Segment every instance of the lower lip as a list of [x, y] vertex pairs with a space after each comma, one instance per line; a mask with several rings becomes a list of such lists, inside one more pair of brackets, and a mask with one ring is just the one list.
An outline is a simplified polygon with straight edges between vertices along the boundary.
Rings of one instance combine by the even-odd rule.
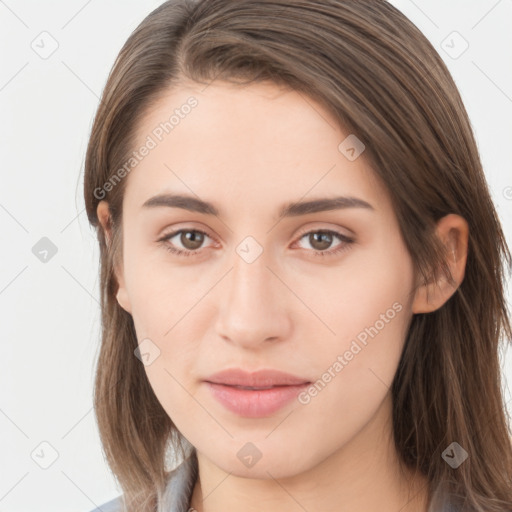
[[309, 382], [301, 385], [279, 386], [270, 389], [258, 390], [249, 390], [221, 384], [206, 382], [214, 397], [230, 411], [244, 417], [253, 418], [263, 417], [271, 415], [292, 401], [302, 391], [309, 385]]

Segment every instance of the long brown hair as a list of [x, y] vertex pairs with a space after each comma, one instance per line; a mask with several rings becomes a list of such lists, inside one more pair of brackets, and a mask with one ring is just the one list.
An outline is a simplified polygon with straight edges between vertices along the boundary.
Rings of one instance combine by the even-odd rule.
[[[183, 439], [153, 393], [141, 362], [133, 355], [138, 343], [131, 316], [117, 304], [114, 267], [122, 258], [122, 202], [126, 178], [119, 180], [120, 170], [130, 158], [138, 122], [160, 95], [187, 78], [205, 84], [217, 78], [242, 84], [266, 80], [289, 87], [321, 103], [348, 133], [353, 133], [367, 146], [363, 155], [389, 191], [404, 239], [414, 264], [424, 281], [449, 272], [443, 247], [434, 232], [438, 219], [453, 212], [468, 221], [469, 236], [465, 278], [452, 297], [437, 311], [412, 317], [403, 353], [392, 387], [394, 440], [402, 463], [427, 475], [432, 496], [441, 488], [458, 500], [461, 510], [500, 512], [512, 510], [512, 449], [506, 408], [501, 388], [499, 350], [503, 337], [512, 338], [504, 291], [505, 270], [510, 270], [511, 258], [486, 182], [467, 112], [447, 67], [424, 35], [398, 10], [384, 0], [171, 0], [161, 5], [143, 20], [124, 45], [108, 78], [94, 122], [86, 154], [84, 194], [88, 219], [97, 232], [100, 247], [102, 339], [96, 371], [94, 404], [101, 439], [108, 463], [121, 487], [129, 511], [157, 511], [168, 476], [164, 459], [169, 445], [179, 458], [185, 455]], [[109, 201], [113, 237], [110, 244], [98, 221], [96, 210], [100, 198]], [[446, 463], [441, 454], [453, 442], [457, 442], [470, 456], [456, 469]], [[117, 175], [115, 186], [106, 186]]]

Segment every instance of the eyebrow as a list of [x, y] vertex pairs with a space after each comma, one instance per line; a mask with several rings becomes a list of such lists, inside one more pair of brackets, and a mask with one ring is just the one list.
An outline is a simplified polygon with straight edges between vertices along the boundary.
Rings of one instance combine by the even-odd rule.
[[[341, 196], [332, 198], [326, 198], [288, 203], [281, 207], [279, 211], [279, 217], [292, 217], [314, 213], [333, 210], [353, 208], [361, 208], [375, 211], [374, 207], [369, 203], [359, 198], [348, 196]], [[161, 194], [152, 197], [145, 201], [142, 207], [147, 208], [165, 207], [172, 208], [179, 208], [198, 213], [209, 215], [219, 216], [220, 210], [211, 203], [202, 200], [192, 196], [180, 194]]]

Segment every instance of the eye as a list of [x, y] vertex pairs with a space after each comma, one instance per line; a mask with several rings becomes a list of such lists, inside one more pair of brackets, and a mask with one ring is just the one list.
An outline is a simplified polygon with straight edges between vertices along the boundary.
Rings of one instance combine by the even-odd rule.
[[[341, 252], [349, 249], [354, 240], [336, 231], [330, 230], [314, 230], [302, 234], [299, 240], [306, 239], [312, 249], [308, 252], [313, 252], [314, 256], [320, 256], [324, 257], [337, 255]], [[164, 245], [167, 250], [176, 255], [181, 256], [193, 256], [200, 252], [206, 237], [212, 239], [208, 234], [203, 231], [195, 229], [182, 229], [167, 234], [158, 241]], [[333, 249], [328, 248], [332, 246], [334, 239], [338, 239], [341, 242]], [[170, 242], [173, 238], [177, 238], [174, 242]], [[177, 247], [176, 243], [181, 244], [181, 247]]]
[[[304, 233], [299, 239], [299, 241], [305, 238], [313, 250], [314, 256], [332, 256], [349, 249], [354, 240], [351, 238], [336, 231], [330, 230], [315, 230]], [[328, 250], [336, 237], [341, 242], [333, 249]]]
[[[193, 229], [181, 229], [165, 235], [165, 236], [158, 241], [162, 242], [167, 250], [174, 254], [184, 256], [191, 256], [199, 252], [199, 250], [205, 239], [205, 237], [210, 238], [204, 231]], [[176, 242], [181, 243], [183, 248], [175, 247]], [[175, 242], [171, 243], [172, 239], [180, 235]]]

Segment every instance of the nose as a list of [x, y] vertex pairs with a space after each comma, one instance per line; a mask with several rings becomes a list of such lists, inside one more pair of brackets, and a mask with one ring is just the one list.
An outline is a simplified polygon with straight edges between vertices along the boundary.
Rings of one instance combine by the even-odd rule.
[[216, 332], [218, 336], [231, 343], [248, 348], [256, 349], [269, 340], [274, 342], [285, 339], [290, 335], [291, 326], [290, 309], [291, 293], [276, 275], [274, 269], [269, 269], [265, 251], [254, 261], [249, 263], [237, 255], [233, 259], [233, 266], [219, 290], [216, 327]]

